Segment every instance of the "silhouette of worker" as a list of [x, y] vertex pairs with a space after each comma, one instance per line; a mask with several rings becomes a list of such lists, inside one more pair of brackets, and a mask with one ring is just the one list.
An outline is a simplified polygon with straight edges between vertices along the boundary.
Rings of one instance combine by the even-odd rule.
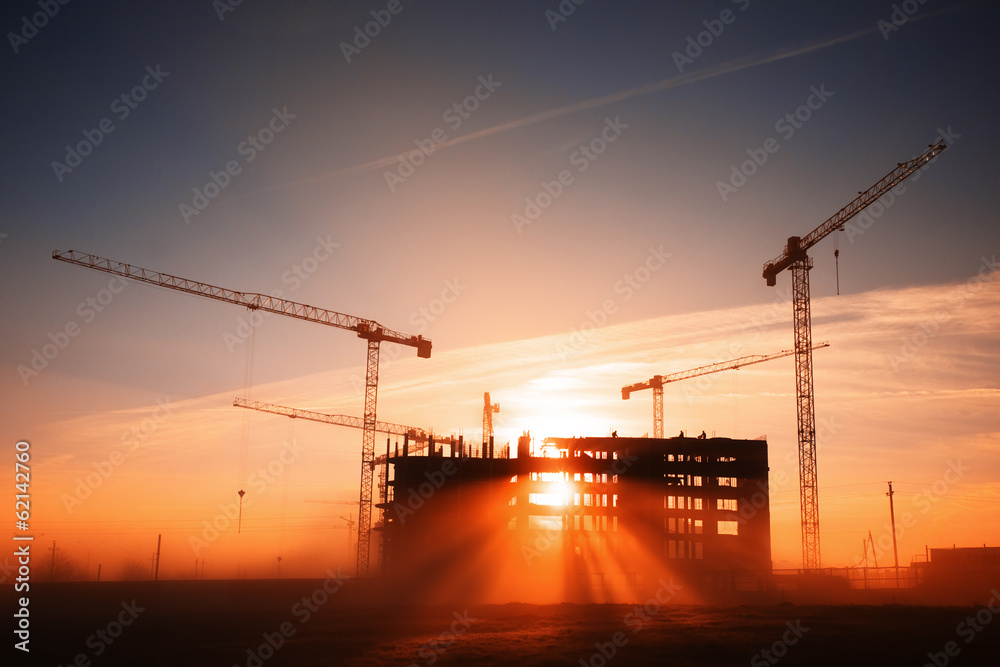
[[705, 431], [703, 430], [701, 434], [698, 437], [698, 439], [706, 439], [707, 436], [706, 435]]
[[617, 432], [615, 429], [612, 433], [612, 438], [617, 438], [618, 436]]

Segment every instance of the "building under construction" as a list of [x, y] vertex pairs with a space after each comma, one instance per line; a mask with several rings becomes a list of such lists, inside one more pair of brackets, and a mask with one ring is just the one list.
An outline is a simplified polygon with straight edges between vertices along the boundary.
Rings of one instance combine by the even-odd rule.
[[506, 448], [493, 456], [492, 445], [477, 454], [466, 451], [462, 442], [439, 445], [413, 456], [406, 445], [386, 457], [390, 468], [383, 499], [383, 568], [388, 579], [449, 597], [462, 594], [490, 599], [504, 597], [498, 588], [521, 585], [520, 595], [548, 590], [551, 599], [607, 599], [631, 597], [669, 576], [694, 590], [735, 590], [761, 587], [771, 569], [767, 441], [718, 438], [549, 438], [536, 447], [528, 435], [519, 439], [515, 458]]

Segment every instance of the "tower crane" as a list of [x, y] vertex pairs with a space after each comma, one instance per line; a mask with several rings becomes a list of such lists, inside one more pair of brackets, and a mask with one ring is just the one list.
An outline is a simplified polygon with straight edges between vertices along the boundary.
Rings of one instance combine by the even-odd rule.
[[246, 307], [251, 310], [260, 310], [351, 331], [367, 342], [367, 362], [363, 425], [360, 501], [358, 531], [357, 577], [368, 576], [370, 544], [368, 538], [371, 526], [372, 490], [379, 356], [381, 342], [389, 342], [416, 348], [418, 358], [430, 358], [432, 342], [420, 336], [409, 335], [391, 330], [374, 321], [258, 293], [245, 293], [134, 266], [122, 262], [72, 250], [62, 252], [57, 250], [52, 253], [53, 259], [155, 285]]
[[[654, 438], [664, 438], [663, 399], [663, 386], [669, 383], [728, 370], [734, 370], [749, 365], [760, 363], [794, 354], [794, 350], [785, 350], [780, 352], [766, 355], [750, 355], [731, 360], [711, 364], [688, 370], [665, 375], [656, 375], [646, 381], [622, 387], [621, 391], [623, 400], [628, 400], [632, 392], [653, 388], [654, 396], [653, 416], [654, 430]], [[828, 347], [830, 343], [825, 342], [815, 345], [814, 349]]]
[[492, 415], [500, 412], [500, 403], [492, 403], [489, 392], [484, 392], [484, 399], [483, 424], [483, 447], [486, 448], [489, 444], [489, 439], [493, 434], [493, 422]]
[[[317, 422], [350, 427], [359, 429], [364, 428], [363, 420], [357, 417], [345, 415], [334, 415], [276, 405], [237, 397], [234, 401], [234, 406], [295, 418], [299, 418]], [[376, 421], [374, 427], [376, 432], [408, 436], [414, 443], [411, 452], [417, 454], [427, 448], [431, 435], [421, 429], [393, 423]], [[379, 465], [378, 487], [380, 500], [384, 503], [387, 483], [387, 458], [384, 453], [373, 459], [371, 463], [372, 469]], [[330, 501], [309, 500], [305, 502], [316, 502], [336, 504], [345, 504], [343, 501]], [[380, 564], [382, 559], [382, 550], [380, 541], [378, 558]], [[347, 504], [359, 505], [358, 501], [346, 503]], [[370, 539], [370, 529], [366, 538]]]
[[906, 162], [898, 163], [897, 167], [804, 237], [789, 237], [783, 254], [764, 264], [762, 274], [768, 286], [775, 286], [777, 275], [787, 268], [792, 271], [792, 283], [799, 467], [803, 565], [804, 569], [818, 569], [821, 563], [819, 525], [817, 468], [811, 332], [811, 322], [808, 272], [814, 264], [806, 251], [834, 231], [843, 230], [845, 223], [914, 173], [947, 148], [946, 144], [930, 145], [923, 154]]

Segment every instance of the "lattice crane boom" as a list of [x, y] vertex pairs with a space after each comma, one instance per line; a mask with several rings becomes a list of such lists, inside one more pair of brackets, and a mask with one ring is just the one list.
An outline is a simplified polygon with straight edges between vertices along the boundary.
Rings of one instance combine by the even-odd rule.
[[763, 274], [768, 286], [775, 286], [777, 274], [793, 265], [795, 261], [804, 257], [807, 250], [833, 232], [843, 229], [845, 223], [922, 167], [948, 147], [946, 144], [930, 145], [928, 150], [920, 156], [903, 163], [898, 163], [897, 167], [824, 222], [804, 237], [790, 237], [782, 255], [766, 263], [763, 269]]
[[356, 332], [360, 338], [382, 342], [388, 342], [415, 347], [420, 358], [430, 358], [431, 341], [419, 336], [414, 336], [391, 330], [374, 321], [263, 294], [237, 291], [150, 270], [90, 254], [70, 250], [65, 252], [54, 251], [52, 257], [55, 259], [150, 284], [246, 307], [251, 310], [260, 310]]
[[367, 340], [367, 361], [364, 408], [358, 541], [357, 577], [368, 576], [370, 553], [370, 541], [373, 475], [374, 465], [374, 439], [376, 419], [379, 351], [382, 341], [415, 347], [419, 358], [430, 358], [432, 344], [430, 340], [391, 330], [374, 321], [262, 294], [241, 292], [138, 267], [90, 254], [71, 250], [66, 252], [54, 251], [52, 255], [54, 259], [157, 286], [243, 306], [251, 310], [260, 310], [355, 332], [361, 338]]
[[946, 144], [930, 145], [923, 154], [906, 162], [898, 163], [897, 167], [804, 237], [789, 237], [782, 255], [764, 264], [762, 274], [768, 286], [775, 286], [777, 274], [786, 269], [791, 269], [794, 334], [800, 487], [800, 507], [802, 538], [803, 568], [809, 570], [820, 569], [821, 559], [819, 524], [814, 392], [811, 335], [811, 316], [808, 272], [814, 264], [807, 254], [808, 249], [833, 232], [843, 229], [845, 223], [922, 167], [947, 148]]
[[[785, 350], [777, 353], [761, 355], [749, 355], [730, 360], [715, 363], [666, 375], [656, 375], [646, 381], [622, 387], [621, 391], [623, 400], [628, 400], [633, 392], [649, 389], [654, 389], [654, 438], [662, 438], [664, 429], [663, 418], [663, 386], [669, 383], [728, 370], [735, 370], [745, 366], [760, 363], [794, 354], [794, 350]], [[817, 349], [830, 346], [828, 342], [823, 342], [815, 345], [813, 349]]]
[[[329, 414], [283, 406], [236, 397], [233, 406], [240, 407], [285, 416], [291, 418], [299, 418], [307, 420], [360, 429], [364, 428], [364, 419], [350, 415]], [[388, 422], [376, 421], [375, 426], [375, 431], [396, 435], [409, 435], [412, 440], [426, 442], [428, 437], [426, 432], [418, 428]]]
[[[364, 420], [355, 416], [331, 414], [317, 412], [244, 399], [237, 397], [234, 401], [234, 406], [295, 418], [360, 429], [364, 429]], [[413, 444], [409, 451], [412, 455], [419, 454], [426, 450], [430, 439], [432, 435], [420, 428], [387, 422], [375, 421], [375, 431], [395, 435], [407, 435]], [[372, 460], [372, 467], [385, 464], [386, 458], [383, 453]], [[350, 503], [357, 505], [357, 500]]]

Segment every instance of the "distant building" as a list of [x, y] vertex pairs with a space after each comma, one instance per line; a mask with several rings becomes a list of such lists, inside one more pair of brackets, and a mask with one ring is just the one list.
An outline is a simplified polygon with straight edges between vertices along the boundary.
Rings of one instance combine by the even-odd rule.
[[951, 572], [960, 573], [995, 571], [1000, 570], [1000, 547], [984, 547], [940, 548], [929, 548], [929, 569], [932, 574], [943, 574]]
[[989, 584], [993, 585], [1000, 580], [1000, 547], [989, 547], [985, 546], [978, 547], [928, 548], [925, 560], [912, 563], [911, 568], [915, 570], [918, 581], [931, 587], [938, 586], [953, 587], [967, 583], [975, 586]]
[[995, 594], [1000, 578], [1000, 547], [984, 547], [928, 548], [924, 558], [913, 562], [908, 569], [917, 591], [917, 597], [923, 604], [976, 605]]
[[388, 501], [378, 506], [383, 509], [383, 566], [388, 579], [439, 592], [452, 588], [465, 594], [501, 598], [503, 586], [523, 588], [509, 597], [524, 599], [545, 589], [553, 599], [604, 599], [608, 590], [631, 592], [650, 590], [666, 577], [696, 589], [761, 588], [771, 569], [767, 441], [714, 438], [550, 438], [535, 449], [527, 435], [519, 440], [516, 458], [470, 456], [461, 443], [436, 446], [430, 456], [389, 455]]

